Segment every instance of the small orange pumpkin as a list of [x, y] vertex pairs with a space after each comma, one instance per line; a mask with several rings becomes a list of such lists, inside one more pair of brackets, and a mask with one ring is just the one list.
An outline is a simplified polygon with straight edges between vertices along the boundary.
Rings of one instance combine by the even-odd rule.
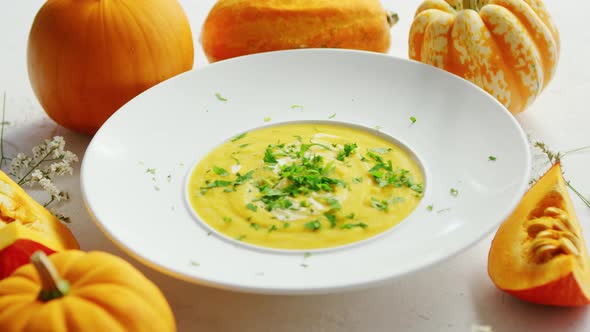
[[160, 82], [192, 68], [194, 50], [190, 26], [182, 8], [176, 0], [47, 0], [37, 14], [29, 34], [28, 49], [28, 71], [32, 88], [47, 114], [60, 125], [85, 134], [93, 134], [118, 108], [143, 91]]
[[556, 163], [525, 195], [519, 205], [498, 230], [492, 243], [488, 260], [488, 274], [498, 288], [523, 300], [540, 304], [560, 306], [577, 306], [590, 304], [590, 261], [581, 228], [579, 224], [561, 172], [560, 164]]
[[464, 78], [479, 86], [499, 100], [514, 114], [521, 112], [532, 103], [547, 85], [553, 77], [558, 63], [560, 43], [559, 34], [542, 0], [425, 0], [418, 9], [411, 28], [409, 39], [409, 58], [441, 68]]
[[209, 13], [204, 24], [201, 38], [204, 51], [210, 61], [213, 62], [244, 55], [279, 50], [305, 48], [340, 48], [357, 49], [386, 53], [390, 46], [390, 29], [398, 20], [397, 14], [386, 12], [378, 0], [259, 0], [255, 1], [245, 0], [219, 0]]
[[10, 276], [0, 282], [0, 331], [22, 332], [26, 331], [47, 332], [61, 331], [66, 332], [100, 331], [117, 332], [145, 332], [149, 331], [168, 332], [175, 331], [175, 321], [171, 310], [165, 298], [156, 286], [132, 266], [120, 258], [103, 252], [92, 252], [86, 253], [74, 250], [52, 254], [49, 258], [41, 252], [35, 253], [31, 259], [32, 263], [21, 267]]

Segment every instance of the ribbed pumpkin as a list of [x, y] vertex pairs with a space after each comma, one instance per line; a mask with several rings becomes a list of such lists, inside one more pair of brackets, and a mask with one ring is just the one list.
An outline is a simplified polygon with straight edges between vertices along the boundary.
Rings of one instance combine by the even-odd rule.
[[398, 21], [397, 14], [386, 12], [378, 0], [218, 0], [210, 12], [204, 24], [201, 38], [204, 51], [208, 58], [212, 62], [249, 54], [279, 50], [303, 48], [340, 48], [357, 49], [386, 53], [390, 46], [390, 27]]
[[476, 84], [495, 97], [514, 114], [521, 112], [532, 103], [547, 85], [554, 75], [558, 61], [560, 48], [558, 31], [542, 1], [537, 0], [425, 0], [418, 9], [410, 31], [409, 44], [409, 58], [438, 67], [460, 76]]
[[101, 252], [92, 252], [86, 253], [74, 250], [52, 254], [49, 258], [40, 252], [35, 253], [32, 258], [32, 263], [21, 267], [10, 276], [0, 282], [0, 330], [14, 332], [28, 331], [43, 332], [83, 332], [87, 331], [114, 332], [147, 332], [151, 331], [166, 332], [175, 331], [175, 321], [168, 303], [158, 288], [127, 262], [113, 255]]
[[42, 250], [48, 254], [68, 249], [79, 249], [78, 243], [71, 233], [54, 215], [28, 195], [25, 191], [4, 173], [0, 170], [0, 279], [7, 276], [20, 266], [29, 262], [30, 255], [37, 250]]
[[30, 32], [28, 46], [28, 72], [33, 89], [41, 104], [49, 116], [58, 123], [68, 128], [91, 135], [121, 106], [137, 95], [153, 85], [192, 68], [194, 51], [191, 30], [187, 19], [179, 3], [175, 0], [47, 0], [36, 16]]
[[560, 306], [577, 306], [590, 304], [590, 261], [582, 230], [578, 221], [564, 180], [562, 176], [560, 164], [556, 163], [526, 194], [519, 205], [501, 226], [494, 237], [489, 254], [488, 263], [488, 273], [495, 285], [500, 289], [525, 301], [541, 304]]

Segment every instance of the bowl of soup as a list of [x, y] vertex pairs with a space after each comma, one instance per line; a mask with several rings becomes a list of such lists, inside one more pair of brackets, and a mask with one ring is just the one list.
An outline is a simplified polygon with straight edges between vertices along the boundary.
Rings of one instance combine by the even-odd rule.
[[527, 188], [531, 162], [526, 136], [512, 115], [492, 97], [470, 83], [436, 68], [386, 55], [346, 50], [296, 50], [259, 54], [220, 62], [180, 75], [146, 91], [118, 110], [93, 137], [82, 162], [81, 181], [85, 204], [96, 225], [119, 247], [145, 265], [180, 279], [218, 288], [268, 294], [318, 294], [374, 286], [440, 262], [470, 247], [494, 229], [510, 214]]

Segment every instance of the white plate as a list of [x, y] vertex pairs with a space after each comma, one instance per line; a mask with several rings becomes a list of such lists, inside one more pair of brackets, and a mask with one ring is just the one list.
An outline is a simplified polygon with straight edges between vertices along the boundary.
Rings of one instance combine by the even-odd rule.
[[[216, 287], [257, 293], [303, 294], [332, 292], [374, 285], [443, 260], [467, 248], [493, 230], [515, 207], [526, 188], [530, 169], [530, 156], [526, 137], [516, 121], [500, 103], [470, 83], [433, 67], [380, 54], [337, 50], [299, 50], [261, 54], [224, 61], [178, 76], [147, 91], [126, 105], [107, 121], [91, 142], [84, 157], [81, 176], [82, 190], [88, 208], [100, 228], [117, 244], [140, 261], [158, 270], [182, 279]], [[196, 220], [185, 202], [186, 178], [197, 161], [221, 142], [249, 129], [280, 122], [304, 120], [326, 120], [335, 113], [333, 120], [374, 127], [408, 145], [424, 163], [427, 180], [425, 196], [418, 207], [402, 224], [383, 235], [359, 245], [316, 253], [310, 256], [253, 249], [222, 239]], [[458, 189], [458, 197], [451, 195], [450, 188]], [[148, 173], [147, 168], [157, 170], [155, 175]]]

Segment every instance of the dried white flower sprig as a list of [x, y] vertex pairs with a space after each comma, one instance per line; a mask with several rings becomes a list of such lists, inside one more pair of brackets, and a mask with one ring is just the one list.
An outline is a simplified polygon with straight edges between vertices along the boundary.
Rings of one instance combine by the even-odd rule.
[[[4, 93], [2, 116], [2, 123], [0, 123], [0, 155], [1, 153], [0, 168], [6, 161], [10, 168], [9, 174], [15, 181], [20, 186], [28, 185], [30, 187], [37, 185], [50, 195], [50, 199], [43, 205], [46, 207], [55, 202], [61, 202], [69, 199], [68, 193], [58, 188], [53, 180], [57, 177], [73, 174], [73, 170], [72, 165], [80, 160], [73, 152], [65, 150], [65, 141], [63, 137], [59, 136], [55, 136], [51, 140], [47, 139], [42, 143], [33, 147], [31, 156], [19, 152], [14, 158], [9, 158], [4, 155], [4, 134], [6, 103], [6, 94]], [[61, 220], [67, 221], [69, 219], [59, 213], [54, 213]]]
[[[533, 147], [539, 150], [542, 154], [542, 155], [546, 156], [547, 160], [550, 164], [561, 163], [563, 157], [567, 155], [572, 154], [578, 152], [590, 150], [590, 146], [587, 146], [564, 152], [555, 152], [549, 149], [549, 148], [544, 142], [538, 141], [533, 142]], [[566, 184], [582, 201], [586, 206], [590, 208], [590, 199], [587, 198], [573, 186], [569, 180], [566, 180]], [[532, 184], [536, 182], [539, 178], [538, 176], [529, 182]]]
[[44, 206], [48, 206], [51, 203], [69, 199], [69, 197], [67, 193], [57, 188], [54, 182], [55, 177], [73, 174], [72, 164], [79, 161], [77, 156], [70, 151], [65, 151], [65, 142], [62, 136], [56, 136], [50, 140], [46, 140], [32, 149], [32, 156], [28, 156], [22, 153], [18, 153], [10, 162], [10, 174], [20, 186], [27, 185], [31, 186], [38, 185], [52, 197]]

